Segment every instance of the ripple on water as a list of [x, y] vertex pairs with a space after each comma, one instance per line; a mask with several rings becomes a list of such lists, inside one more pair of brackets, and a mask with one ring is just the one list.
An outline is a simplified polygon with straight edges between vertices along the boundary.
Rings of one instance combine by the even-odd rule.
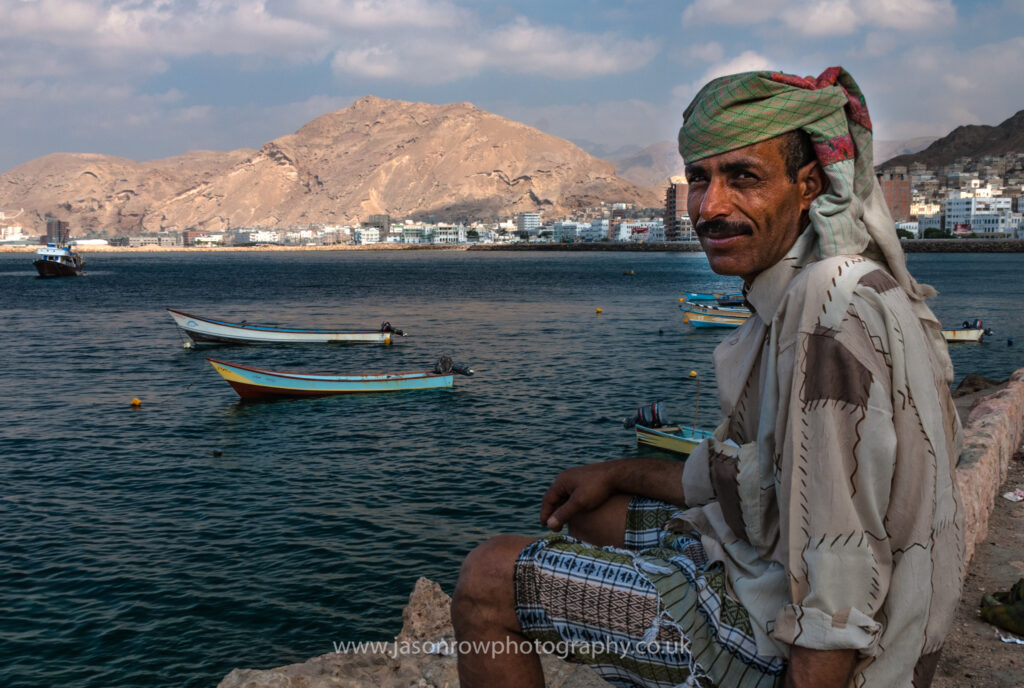
[[[548, 482], [565, 466], [640, 454], [619, 421], [641, 404], [661, 398], [676, 417], [688, 417], [697, 392], [688, 370], [701, 373], [701, 418], [710, 425], [715, 401], [711, 353], [723, 334], [683, 326], [676, 300], [683, 290], [734, 290], [736, 283], [711, 274], [699, 255], [352, 253], [327, 254], [95, 255], [85, 278], [60, 283], [32, 279], [17, 255], [0, 255], [0, 312], [5, 328], [5, 364], [0, 392], [0, 509], [6, 529], [0, 552], [2, 658], [7, 686], [210, 686], [234, 666], [276, 666], [332, 650], [331, 641], [392, 638], [400, 626], [400, 611], [416, 578], [425, 574], [451, 590], [461, 559], [476, 543], [501, 530], [539, 535], [538, 503]], [[949, 323], [980, 317], [999, 334], [991, 342], [952, 350], [959, 377], [969, 370], [1000, 378], [1023, 363], [1005, 339], [1024, 330], [1016, 256], [911, 256], [914, 274], [942, 291], [934, 310]], [[457, 379], [454, 391], [243, 404], [210, 368], [205, 355], [267, 367], [326, 372], [370, 372], [427, 369], [443, 351], [473, 365], [477, 376]], [[392, 347], [322, 346], [184, 349], [164, 306], [229, 318], [303, 326], [374, 327], [386, 319], [411, 333]], [[1000, 290], [975, 289], [980, 273]], [[623, 280], [626, 262], [638, 275]]]

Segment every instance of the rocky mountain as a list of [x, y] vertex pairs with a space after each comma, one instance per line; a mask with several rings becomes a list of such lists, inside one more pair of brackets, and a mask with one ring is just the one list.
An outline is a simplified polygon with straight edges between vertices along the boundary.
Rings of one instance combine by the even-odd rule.
[[366, 96], [346, 108], [315, 119], [293, 133], [266, 143], [258, 150], [244, 149], [228, 152], [194, 151], [173, 158], [144, 162], [93, 154], [53, 154], [21, 165], [0, 176], [0, 209], [25, 209], [26, 226], [34, 219], [40, 228], [47, 213], [70, 222], [75, 235], [90, 233], [118, 234], [192, 227], [217, 230], [233, 226], [283, 226], [311, 223], [338, 224], [366, 220], [370, 214], [387, 213], [396, 218], [433, 217], [443, 220], [504, 216], [523, 211], [539, 211], [548, 218], [602, 202], [632, 202], [647, 206], [661, 205], [660, 195], [616, 176], [612, 164], [593, 157], [571, 143], [464, 103], [435, 106]]
[[885, 162], [879, 166], [886, 168], [898, 165], [908, 165], [914, 162], [921, 162], [933, 168], [951, 163], [958, 157], [969, 157], [996, 156], [1014, 152], [1024, 152], [1024, 109], [996, 126], [982, 125], [967, 125], [958, 127], [947, 135], [935, 141], [922, 151], [908, 155], [900, 155]]
[[890, 140], [873, 139], [873, 159], [877, 165], [896, 156], [916, 153], [924, 149], [939, 138], [935, 136], [925, 136], [908, 139]]
[[621, 177], [640, 186], [654, 187], [662, 193], [670, 177], [684, 174], [684, 163], [678, 151], [677, 142], [663, 141], [651, 145], [637, 152], [607, 158], [615, 165], [616, 173]]

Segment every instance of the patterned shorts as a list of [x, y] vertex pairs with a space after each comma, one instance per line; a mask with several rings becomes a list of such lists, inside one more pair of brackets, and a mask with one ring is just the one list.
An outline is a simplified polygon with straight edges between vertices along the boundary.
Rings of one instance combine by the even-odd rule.
[[[663, 503], [635, 497], [628, 506], [625, 549], [592, 546], [571, 537], [554, 534], [529, 545], [518, 557], [515, 567], [515, 599], [517, 616], [525, 635], [545, 649], [590, 665], [605, 680], [617, 686], [671, 687], [680, 685], [761, 687], [782, 686], [786, 667], [784, 658], [758, 656], [747, 611], [726, 594], [725, 575], [719, 563], [709, 565], [698, 535], [667, 532], [662, 527], [679, 508]], [[665, 609], [669, 607], [676, 611], [674, 619]]]

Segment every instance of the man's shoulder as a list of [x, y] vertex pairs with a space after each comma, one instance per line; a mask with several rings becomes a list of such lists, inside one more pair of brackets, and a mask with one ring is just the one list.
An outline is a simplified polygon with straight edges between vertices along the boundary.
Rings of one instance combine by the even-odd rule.
[[845, 318], [849, 307], [857, 295], [865, 290], [878, 294], [886, 294], [890, 292], [898, 298], [903, 292], [896, 280], [883, 265], [862, 255], [839, 255], [807, 263], [794, 278], [787, 289], [788, 309], [801, 311], [805, 316], [813, 317], [817, 324], [827, 327], [837, 327]]

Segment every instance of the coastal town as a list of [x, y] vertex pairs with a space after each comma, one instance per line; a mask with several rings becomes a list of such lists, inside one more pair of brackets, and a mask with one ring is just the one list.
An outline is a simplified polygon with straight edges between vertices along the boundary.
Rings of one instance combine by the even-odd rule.
[[[283, 227], [234, 227], [220, 232], [194, 228], [112, 236], [96, 235], [80, 236], [63, 218], [48, 219], [45, 233], [18, 220], [23, 211], [13, 213], [0, 209], [0, 245], [25, 246], [65, 239], [72, 246], [159, 247], [431, 245], [526, 243], [622, 242], [631, 243], [692, 242], [697, 241], [686, 207], [688, 185], [682, 176], [670, 178], [664, 190], [664, 207], [641, 207], [632, 203], [614, 202], [577, 210], [567, 217], [552, 218], [538, 212], [520, 212], [503, 219], [444, 222], [433, 219], [403, 219], [384, 214], [369, 215], [363, 222], [342, 225], [314, 223]], [[908, 165], [881, 165], [876, 172], [897, 231], [902, 239], [974, 238], [979, 239], [1024, 239], [1024, 153], [1008, 153], [1000, 156], [964, 157], [943, 166], [914, 162]]]

